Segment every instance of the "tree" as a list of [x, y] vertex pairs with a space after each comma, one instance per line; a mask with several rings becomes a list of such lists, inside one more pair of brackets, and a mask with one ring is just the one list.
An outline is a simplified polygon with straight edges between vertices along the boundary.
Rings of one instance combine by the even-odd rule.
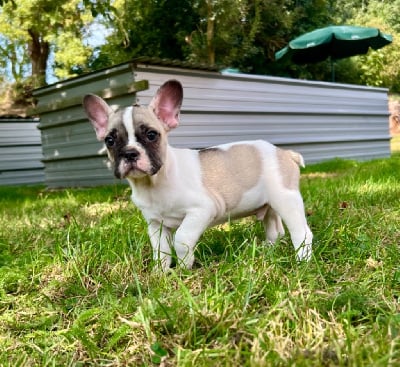
[[[400, 0], [385, 1], [380, 0], [69, 0], [0, 0], [0, 69], [7, 70], [14, 80], [21, 81], [30, 73], [34, 87], [45, 84], [50, 54], [53, 61], [53, 69], [57, 78], [65, 78], [87, 71], [125, 61], [138, 56], [150, 56], [234, 67], [244, 72], [324, 80], [330, 80], [329, 62], [299, 66], [291, 63], [275, 62], [274, 54], [296, 36], [325, 25], [350, 23], [364, 25], [374, 25], [395, 36], [394, 44], [398, 45], [400, 6]], [[336, 75], [338, 81], [387, 86], [400, 91], [399, 73], [400, 67], [399, 47], [388, 46], [376, 53], [337, 62]], [[111, 31], [106, 44], [92, 51], [85, 40], [95, 19]]]
[[72, 75], [71, 69], [73, 65], [84, 65], [92, 52], [82, 41], [86, 29], [93, 20], [92, 12], [89, 4], [80, 0], [5, 0], [0, 3], [0, 52], [3, 57], [3, 65], [8, 64], [12, 71], [12, 76], [18, 83], [25, 77], [28, 69], [30, 69], [31, 82], [34, 87], [45, 85], [48, 59], [52, 51], [56, 62], [55, 74], [60, 77], [67, 77]]
[[197, 15], [193, 10], [193, 0], [114, 0], [113, 5], [113, 12], [107, 20], [107, 26], [112, 28], [113, 32], [107, 39], [107, 43], [97, 51], [97, 57], [92, 60], [92, 66], [101, 67], [122, 62], [138, 56], [146, 56], [184, 60], [188, 53], [188, 45], [185, 39], [195, 28], [199, 20]]
[[193, 33], [192, 51], [190, 56], [192, 60], [199, 60], [206, 62], [233, 66], [245, 72], [264, 74], [287, 74], [286, 66], [275, 62], [274, 57], [275, 52], [286, 45], [289, 40], [298, 35], [319, 26], [326, 25], [330, 18], [329, 5], [328, 0], [199, 0], [197, 8], [201, 21], [197, 28]]
[[347, 23], [356, 25], [377, 27], [383, 32], [393, 35], [393, 43], [383, 48], [376, 51], [370, 51], [365, 55], [354, 57], [347, 61], [349, 65], [352, 64], [353, 69], [358, 71], [358, 78], [357, 83], [373, 86], [380, 86], [389, 88], [393, 92], [400, 93], [400, 24], [398, 20], [400, 16], [400, 0], [382, 1], [384, 0], [355, 0], [351, 1], [343, 0], [338, 0], [335, 11], [337, 22]]
[[197, 63], [235, 67], [244, 72], [292, 76], [305, 76], [312, 75], [311, 71], [317, 70], [321, 74], [330, 74], [328, 68], [313, 65], [309, 67], [288, 66], [274, 61], [274, 53], [284, 46], [293, 37], [318, 26], [325, 26], [331, 20], [331, 4], [328, 0], [169, 0], [114, 0], [113, 5], [116, 10], [111, 17], [112, 21], [110, 27], [114, 30], [107, 40], [107, 44], [98, 49], [91, 61], [91, 67], [98, 68], [125, 61], [138, 56], [150, 56], [191, 61]]
[[360, 56], [355, 59], [355, 63], [361, 70], [361, 81], [367, 85], [376, 86], [382, 86], [390, 88], [392, 92], [400, 93], [400, 26], [398, 22], [400, 15], [400, 0], [394, 0], [390, 2], [386, 2], [375, 0], [371, 0], [366, 11], [357, 15], [355, 21], [362, 25], [373, 26], [377, 27], [383, 32], [390, 33], [393, 37], [393, 43], [377, 51], [370, 52], [366, 55]]
[[226, 59], [229, 53], [226, 46], [229, 44], [233, 49], [236, 45], [234, 43], [235, 35], [239, 33], [241, 29], [241, 14], [244, 8], [239, 0], [200, 0], [193, 2], [194, 6], [193, 10], [198, 14], [198, 22], [186, 38], [190, 53], [188, 59], [195, 62], [207, 63], [211, 65], [220, 64], [226, 64]]

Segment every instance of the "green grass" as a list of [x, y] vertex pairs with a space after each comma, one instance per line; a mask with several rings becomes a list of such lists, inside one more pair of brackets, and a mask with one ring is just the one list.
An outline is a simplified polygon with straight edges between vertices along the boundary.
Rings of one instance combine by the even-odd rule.
[[400, 154], [391, 158], [366, 162], [338, 160], [308, 167], [303, 171], [302, 190], [309, 222], [315, 237], [313, 259], [307, 264], [297, 264], [287, 235], [274, 247], [265, 247], [261, 224], [246, 220], [208, 230], [198, 244], [196, 268], [192, 270], [175, 269], [166, 275], [152, 271], [151, 252], [143, 219], [129, 200], [129, 190], [126, 186], [48, 191], [40, 187], [0, 188], [1, 215], [0, 252], [0, 366], [302, 366], [396, 366], [400, 364], [400, 203]]

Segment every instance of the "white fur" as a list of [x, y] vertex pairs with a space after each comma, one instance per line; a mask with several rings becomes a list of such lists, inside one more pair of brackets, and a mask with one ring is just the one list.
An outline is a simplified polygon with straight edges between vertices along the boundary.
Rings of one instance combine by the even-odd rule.
[[135, 146], [137, 143], [134, 132], [133, 125], [133, 117], [132, 113], [133, 107], [127, 107], [124, 112], [122, 121], [127, 131], [128, 135], [128, 146]]
[[[243, 193], [242, 199], [237, 207], [229, 213], [220, 211], [218, 203], [212, 199], [203, 185], [198, 151], [186, 149], [178, 149], [168, 146], [166, 163], [167, 167], [154, 177], [151, 186], [141, 184], [134, 180], [128, 180], [132, 189], [132, 199], [136, 206], [140, 208], [149, 226], [149, 232], [154, 254], [154, 259], [160, 262], [163, 269], [169, 268], [171, 261], [171, 246], [175, 249], [178, 258], [183, 266], [190, 268], [194, 260], [194, 249], [199, 238], [206, 228], [230, 219], [241, 217], [250, 214], [263, 203], [267, 203], [275, 209], [270, 208], [264, 220], [268, 240], [273, 243], [284, 232], [280, 216], [287, 225], [299, 260], [308, 260], [311, 256], [312, 234], [305, 219], [302, 199], [299, 191], [286, 189], [282, 185], [275, 150], [275, 146], [263, 141], [244, 142], [256, 146], [263, 156], [263, 170], [260, 174], [260, 178], [257, 184], [249, 190]], [[228, 149], [232, 144], [217, 147], [223, 149]], [[174, 237], [170, 231], [177, 228]]]

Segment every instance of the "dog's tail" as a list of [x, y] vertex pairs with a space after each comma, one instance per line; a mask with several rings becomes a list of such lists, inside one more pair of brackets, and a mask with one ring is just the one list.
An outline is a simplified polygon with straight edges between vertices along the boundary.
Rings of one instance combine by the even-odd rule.
[[304, 158], [303, 157], [300, 153], [290, 150], [290, 155], [293, 161], [299, 166], [304, 168], [305, 166]]

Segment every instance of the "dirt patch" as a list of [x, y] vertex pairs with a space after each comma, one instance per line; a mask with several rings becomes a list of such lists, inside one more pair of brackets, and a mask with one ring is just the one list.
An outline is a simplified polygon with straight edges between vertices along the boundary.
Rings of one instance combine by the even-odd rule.
[[315, 172], [313, 173], [307, 173], [300, 175], [304, 178], [308, 178], [310, 179], [317, 178], [326, 178], [337, 177], [338, 175], [337, 173], [333, 173], [319, 172]]
[[27, 100], [25, 101], [16, 97], [16, 93], [11, 86], [5, 86], [3, 92], [0, 96], [0, 116], [5, 117], [13, 116], [26, 117], [27, 115], [27, 110], [34, 106], [31, 102]]

